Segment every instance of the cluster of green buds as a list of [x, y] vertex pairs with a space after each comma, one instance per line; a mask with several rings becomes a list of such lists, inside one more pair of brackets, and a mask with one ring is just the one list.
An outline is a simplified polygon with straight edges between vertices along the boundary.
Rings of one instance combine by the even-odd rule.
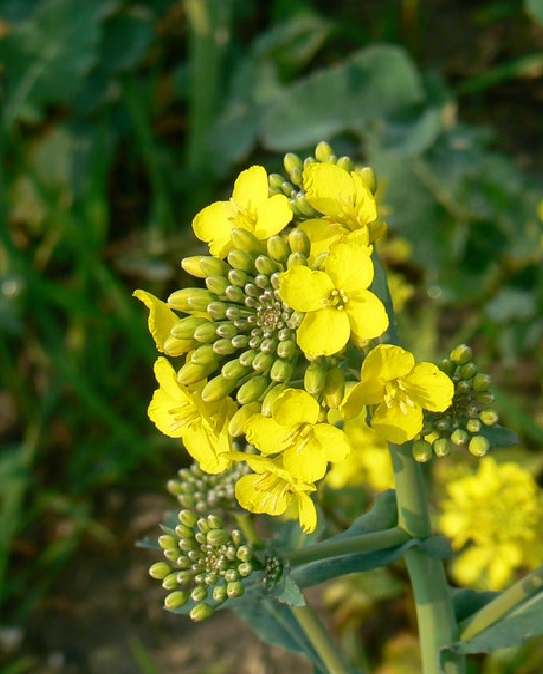
[[167, 488], [170, 493], [176, 497], [181, 508], [192, 510], [199, 515], [211, 512], [218, 513], [225, 513], [232, 512], [237, 506], [234, 493], [236, 482], [244, 475], [249, 473], [249, 467], [244, 463], [238, 463], [222, 473], [213, 475], [204, 472], [195, 461], [190, 467], [179, 469], [177, 478], [168, 481]]
[[165, 528], [165, 533], [157, 539], [167, 561], [153, 564], [149, 570], [151, 576], [162, 581], [162, 587], [170, 593], [164, 599], [165, 608], [173, 611], [192, 603], [189, 615], [193, 621], [202, 621], [211, 616], [217, 608], [229, 599], [242, 596], [244, 592], [243, 580], [253, 572], [254, 564], [252, 547], [245, 542], [240, 530], [235, 528], [230, 530], [226, 528], [223, 518], [216, 514], [209, 514], [205, 517], [200, 517], [191, 509], [181, 509], [178, 515], [179, 524], [173, 530]]
[[450, 377], [454, 385], [454, 396], [451, 406], [443, 413], [430, 413], [426, 416], [421, 438], [413, 442], [413, 454], [418, 461], [428, 461], [434, 454], [439, 457], [449, 456], [453, 446], [467, 447], [470, 453], [478, 458], [484, 456], [490, 448], [490, 442], [484, 434], [485, 427], [495, 426], [498, 421], [498, 414], [492, 405], [495, 398], [491, 391], [491, 375], [479, 372], [477, 366], [473, 361], [471, 348], [464, 343], [452, 349], [449, 357], [439, 363], [439, 368]]

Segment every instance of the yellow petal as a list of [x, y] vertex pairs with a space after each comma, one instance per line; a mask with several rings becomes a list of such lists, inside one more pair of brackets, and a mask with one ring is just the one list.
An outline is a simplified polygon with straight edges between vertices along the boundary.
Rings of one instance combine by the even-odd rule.
[[345, 310], [348, 316], [354, 342], [360, 343], [380, 336], [387, 330], [389, 323], [388, 315], [384, 306], [380, 299], [370, 291], [364, 290], [358, 293], [356, 297], [352, 297], [345, 306]]
[[314, 428], [313, 433], [315, 437], [322, 445], [325, 449], [327, 460], [334, 463], [343, 461], [348, 456], [351, 451], [351, 445], [348, 436], [341, 430], [327, 423], [319, 423]]
[[371, 427], [383, 438], [392, 443], [399, 445], [411, 440], [421, 431], [423, 422], [422, 409], [418, 406], [408, 406], [402, 409], [399, 405], [392, 405], [388, 408], [386, 404], [382, 403], [375, 412], [371, 420]]
[[287, 434], [284, 428], [275, 421], [262, 415], [258, 414], [253, 416], [246, 422], [245, 431], [248, 442], [253, 445], [264, 454], [274, 454], [283, 451], [290, 444], [284, 439]]
[[331, 278], [336, 288], [343, 290], [349, 298], [362, 290], [367, 289], [373, 280], [374, 268], [370, 255], [372, 249], [368, 246], [364, 246], [351, 243], [337, 243], [330, 248], [330, 255], [325, 264], [325, 271]]
[[194, 218], [192, 225], [195, 235], [201, 240], [209, 244], [210, 254], [219, 258], [224, 258], [230, 251], [232, 247], [232, 242], [231, 238], [232, 226], [231, 218], [235, 216], [236, 212], [230, 203], [225, 201], [218, 201], [202, 209]]
[[371, 222], [377, 218], [377, 211], [375, 199], [360, 175], [355, 172], [351, 173], [356, 196], [355, 199], [355, 207], [357, 215], [357, 220], [360, 225], [365, 225]]
[[148, 415], [159, 431], [168, 436], [174, 438], [181, 438], [186, 428], [182, 415], [178, 418], [175, 412], [178, 407], [182, 406], [183, 401], [177, 398], [173, 398], [168, 391], [161, 388], [155, 391], [148, 409]]
[[302, 491], [297, 491], [295, 492], [298, 508], [298, 516], [300, 524], [304, 533], [309, 534], [315, 531], [317, 524], [317, 514], [315, 506], [310, 496]]
[[255, 474], [242, 476], [236, 483], [235, 488], [235, 495], [241, 507], [249, 511], [257, 514], [280, 515], [284, 513], [291, 498], [291, 494], [288, 488], [288, 483], [272, 473], [267, 473], [263, 474]]
[[370, 404], [378, 404], [382, 402], [385, 391], [385, 386], [379, 379], [373, 378], [368, 378], [355, 385], [348, 395], [341, 408], [343, 415], [345, 419], [352, 419], [358, 416], [362, 411], [365, 405]]
[[218, 435], [214, 433], [205, 421], [191, 425], [185, 431], [182, 437], [184, 446], [193, 459], [197, 461], [204, 472], [211, 474], [218, 474], [230, 468], [232, 464], [232, 450], [231, 439], [226, 425]]
[[329, 252], [331, 245], [341, 240], [343, 236], [347, 234], [348, 230], [342, 226], [327, 219], [319, 218], [305, 220], [296, 226], [301, 230], [309, 237], [311, 247], [309, 260], [311, 264], [320, 254]]
[[164, 352], [164, 343], [170, 336], [171, 329], [178, 323], [179, 319], [175, 313], [170, 309], [168, 305], [160, 300], [150, 293], [142, 290], [137, 290], [132, 294], [136, 297], [148, 307], [149, 311], [149, 317], [148, 322], [149, 330], [154, 340], [159, 351]]
[[233, 200], [237, 206], [250, 212], [256, 211], [257, 207], [268, 199], [268, 180], [266, 170], [261, 166], [253, 166], [248, 169], [242, 171], [235, 181], [232, 196]]
[[349, 173], [336, 165], [328, 163], [311, 163], [303, 170], [303, 183], [306, 200], [318, 211], [333, 218], [339, 217], [343, 210], [343, 205], [349, 201], [354, 203], [355, 195], [355, 185]]
[[298, 439], [295, 445], [288, 448], [282, 455], [284, 467], [294, 479], [307, 483], [312, 483], [324, 477], [327, 466], [327, 449], [322, 443], [320, 437], [314, 434], [314, 428], [306, 437]]
[[317, 401], [306, 391], [292, 389], [288, 389], [281, 393], [272, 404], [272, 416], [275, 421], [282, 426], [292, 428], [304, 423], [316, 424], [319, 416], [320, 407]]
[[368, 355], [363, 363], [361, 373], [361, 381], [374, 379], [378, 379], [385, 382], [404, 377], [413, 369], [415, 362], [414, 355], [398, 346], [389, 344], [379, 344]]
[[287, 197], [283, 195], [274, 195], [259, 205], [257, 209], [257, 220], [253, 232], [256, 237], [260, 239], [265, 239], [278, 233], [289, 223], [292, 218], [292, 211]]
[[436, 411], [441, 412], [446, 410], [451, 404], [454, 393], [454, 386], [450, 378], [432, 363], [423, 362], [416, 365], [411, 372], [404, 377], [402, 382], [410, 399], [418, 403], [422, 407], [431, 411]]
[[312, 271], [307, 267], [302, 265], [298, 265], [279, 275], [279, 294], [282, 300], [288, 305], [297, 311], [304, 312], [316, 311], [323, 308], [325, 302], [334, 288], [333, 284], [329, 276], [323, 272], [316, 271]]
[[313, 357], [321, 355], [332, 355], [338, 353], [347, 344], [350, 334], [350, 326], [347, 314], [334, 308], [326, 308], [321, 311], [317, 311], [306, 314], [297, 332], [297, 342], [306, 355]]

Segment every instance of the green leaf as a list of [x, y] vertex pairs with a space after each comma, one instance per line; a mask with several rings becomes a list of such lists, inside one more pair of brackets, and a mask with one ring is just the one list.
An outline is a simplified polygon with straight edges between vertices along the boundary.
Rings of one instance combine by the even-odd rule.
[[518, 445], [520, 441], [516, 433], [509, 429], [498, 425], [494, 426], [483, 426], [479, 434], [486, 438], [490, 443], [490, 448], [495, 449], [511, 447]]
[[292, 150], [308, 146], [345, 130], [363, 132], [371, 123], [382, 123], [383, 118], [421, 102], [425, 96], [419, 73], [402, 49], [388, 45], [376, 45], [358, 52], [338, 65], [315, 72], [286, 89], [267, 109], [262, 125], [262, 135], [265, 146], [277, 150]]
[[99, 60], [100, 66], [111, 73], [118, 73], [133, 70], [141, 62], [147, 51], [154, 35], [153, 15], [147, 8], [135, 6], [107, 20], [104, 24], [104, 31]]
[[480, 592], [465, 588], [451, 588], [453, 605], [457, 622], [459, 623], [467, 619], [478, 611], [484, 606], [497, 597], [501, 593], [492, 591]]
[[102, 18], [115, 8], [116, 0], [103, 0], [95, 2], [74, 2], [70, 0], [47, 0], [41, 3], [32, 17], [16, 25], [15, 29], [0, 42], [0, 59], [7, 75], [6, 94], [3, 119], [5, 125], [9, 127], [18, 119], [28, 117], [36, 119], [45, 105], [55, 103], [68, 103], [75, 96], [97, 59], [97, 49], [101, 34]]
[[283, 587], [279, 593], [274, 593], [279, 602], [293, 606], [305, 606], [305, 599], [301, 591], [290, 574], [284, 573], [279, 585]]

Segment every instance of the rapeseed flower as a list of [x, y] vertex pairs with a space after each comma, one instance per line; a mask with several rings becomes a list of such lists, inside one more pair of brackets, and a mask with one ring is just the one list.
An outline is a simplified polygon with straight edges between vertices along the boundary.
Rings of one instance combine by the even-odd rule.
[[195, 217], [192, 224], [195, 235], [204, 242], [209, 243], [210, 254], [223, 259], [233, 248], [232, 229], [237, 228], [250, 232], [258, 239], [265, 239], [280, 232], [291, 221], [292, 213], [287, 197], [279, 194], [269, 197], [267, 170], [260, 166], [254, 166], [241, 172], [235, 182], [231, 199], [227, 201], [218, 201], [202, 209]]
[[355, 243], [339, 243], [332, 246], [325, 262], [323, 271], [314, 271], [303, 265], [294, 266], [279, 276], [279, 295], [286, 304], [305, 315], [297, 331], [297, 343], [307, 356], [332, 355], [340, 352], [350, 339], [359, 346], [382, 334], [388, 328], [388, 316], [384, 306], [377, 296], [367, 289], [373, 281], [373, 264], [371, 260], [371, 247]]
[[283, 467], [294, 479], [306, 483], [312, 483], [324, 477], [329, 462], [343, 461], [351, 450], [348, 439], [342, 431], [327, 423], [319, 423], [320, 405], [307, 391], [287, 389], [278, 396], [271, 405], [271, 417], [267, 417], [262, 414], [255, 415], [246, 422], [245, 431], [248, 441], [264, 455], [272, 455], [281, 454]]
[[235, 410], [235, 403], [230, 399], [225, 399], [218, 403], [205, 403], [200, 396], [202, 385], [191, 388], [178, 383], [175, 371], [167, 359], [159, 357], [155, 364], [155, 374], [159, 387], [154, 393], [148, 409], [149, 417], [161, 432], [172, 438], [181, 438], [185, 447], [194, 460], [198, 461], [205, 472], [216, 475], [232, 465], [232, 445], [228, 430], [228, 424]]
[[444, 411], [450, 406], [454, 392], [454, 386], [449, 377], [432, 364], [424, 362], [415, 364], [414, 355], [397, 346], [388, 344], [380, 344], [373, 349], [364, 360], [361, 371], [361, 381], [354, 386], [342, 408], [346, 418], [352, 418], [358, 415], [363, 405], [375, 406], [371, 415], [371, 427], [383, 438], [395, 444], [402, 444], [416, 437], [423, 428], [423, 409], [434, 411]]
[[241, 477], [236, 484], [235, 494], [240, 506], [253, 513], [277, 516], [284, 515], [291, 508], [293, 499], [298, 511], [298, 517], [300, 525], [305, 533], [311, 533], [316, 529], [317, 515], [314, 504], [309, 494], [315, 490], [315, 485], [294, 478], [289, 471], [284, 468], [281, 457], [275, 459], [247, 454], [238, 453], [235, 457], [247, 463], [254, 472]]
[[543, 543], [540, 529], [543, 516], [543, 501], [532, 475], [515, 463], [507, 462], [499, 464], [491, 457], [481, 459], [477, 473], [448, 481], [446, 485], [447, 496], [442, 502], [441, 531], [450, 538], [454, 549], [461, 552], [452, 564], [452, 576], [462, 585], [489, 590], [500, 590], [508, 584], [517, 569], [524, 568], [534, 569], [541, 564], [543, 557]]

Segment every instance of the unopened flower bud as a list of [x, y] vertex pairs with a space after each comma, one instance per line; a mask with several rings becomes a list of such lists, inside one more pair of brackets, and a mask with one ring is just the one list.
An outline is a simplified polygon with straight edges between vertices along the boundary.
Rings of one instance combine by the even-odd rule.
[[164, 599], [164, 608], [171, 610], [179, 608], [185, 605], [189, 599], [189, 595], [185, 592], [181, 591], [176, 591], [167, 595]]
[[269, 371], [274, 362], [274, 356], [268, 353], [259, 352], [255, 357], [252, 363], [252, 367], [256, 372], [265, 373]]
[[295, 154], [290, 152], [285, 154], [283, 161], [283, 165], [285, 170], [288, 174], [295, 170], [302, 170], [303, 166], [302, 160]]
[[456, 429], [451, 435], [451, 440], [452, 444], [456, 446], [460, 446], [466, 444], [469, 438], [469, 434], [465, 430], [461, 429]]
[[190, 256], [182, 259], [181, 263], [181, 267], [189, 274], [194, 277], [201, 278], [205, 278], [207, 275], [205, 271], [204, 272], [201, 265], [201, 261], [204, 256]]
[[167, 590], [174, 590], [177, 586], [177, 572], [166, 575], [162, 580], [162, 587]]
[[425, 440], [421, 439], [413, 441], [412, 451], [413, 457], [416, 461], [421, 462], [426, 462], [430, 460], [433, 456], [432, 445]]
[[298, 229], [293, 229], [289, 234], [288, 239], [292, 253], [299, 253], [303, 254], [306, 258], [310, 255], [311, 243], [307, 235], [302, 230]]
[[238, 410], [234, 414], [230, 421], [228, 429], [231, 436], [234, 437], [238, 437], [244, 434], [247, 421], [256, 414], [260, 412], [260, 403], [256, 402], [256, 401], [243, 406]]
[[306, 369], [304, 375], [304, 389], [313, 396], [318, 396], [323, 392], [326, 381], [326, 368], [323, 363], [316, 361], [311, 363]]
[[364, 183], [368, 189], [374, 195], [377, 187], [375, 173], [371, 167], [363, 167], [356, 170], [356, 172], [362, 179]]
[[287, 264], [287, 269], [300, 265], [304, 266], [308, 266], [308, 261], [306, 256], [302, 253], [296, 252], [298, 253], [293, 253], [288, 257]]
[[197, 518], [194, 512], [188, 509], [182, 509], [178, 514], [178, 518], [180, 522], [188, 528], [193, 529], [197, 522]]
[[256, 355], [256, 352], [251, 349], [240, 354], [239, 358], [239, 362], [244, 366], [251, 366], [254, 359]]
[[164, 562], [159, 562], [152, 565], [149, 569], [149, 575], [156, 579], [161, 580], [168, 576], [172, 572], [172, 568], [168, 564]]
[[270, 237], [267, 241], [267, 251], [270, 257], [275, 260], [284, 263], [291, 251], [290, 250], [286, 238], [278, 234]]
[[227, 598], [226, 585], [218, 585], [213, 588], [212, 595], [214, 601], [218, 604], [223, 603]]
[[438, 366], [441, 371], [450, 376], [455, 372], [456, 366], [450, 359], [444, 359], [439, 362]]
[[239, 389], [236, 396], [239, 403], [243, 405], [253, 402], [259, 399], [266, 389], [268, 384], [267, 376], [259, 375], [244, 383]]
[[281, 358], [286, 360], [290, 359], [295, 355], [296, 351], [296, 344], [291, 340], [287, 340], [289, 341], [280, 342], [277, 347], [277, 355]]
[[206, 325], [212, 325], [206, 318], [193, 316], [187, 316], [176, 323], [171, 330], [171, 335], [177, 339], [182, 340], [189, 340], [194, 339], [194, 332], [199, 326]]
[[278, 268], [275, 262], [267, 255], [260, 255], [255, 258], [255, 266], [260, 275], [261, 274], [268, 276], [277, 271]]
[[190, 596], [193, 601], [198, 603], [203, 601], [207, 598], [209, 589], [204, 585], [198, 585], [191, 590]]
[[232, 343], [232, 339], [217, 339], [213, 344], [213, 351], [219, 355], [224, 356], [233, 354], [236, 350]]
[[226, 588], [227, 595], [230, 599], [242, 596], [244, 593], [244, 589], [243, 584], [239, 581], [232, 582], [228, 582]]
[[439, 438], [432, 443], [432, 448], [437, 457], [444, 457], [448, 456], [451, 452], [451, 442], [446, 438]]
[[473, 378], [477, 373], [477, 368], [476, 364], [472, 361], [470, 361], [461, 366], [459, 370], [459, 375], [462, 380], [469, 380]]
[[481, 411], [480, 416], [481, 421], [487, 426], [492, 426], [497, 423], [499, 418], [496, 410], [490, 408]]
[[293, 371], [293, 367], [292, 363], [285, 360], [276, 360], [273, 364], [270, 371], [270, 377], [272, 381], [279, 382], [284, 382], [289, 381], [292, 375]]
[[206, 321], [195, 328], [194, 333], [194, 339], [201, 343], [213, 343], [216, 339], [216, 329], [214, 323]]
[[230, 266], [235, 269], [243, 271], [247, 273], [252, 273], [255, 271], [254, 262], [254, 256], [250, 253], [244, 250], [235, 249], [228, 254], [227, 259]]
[[193, 622], [201, 622], [211, 617], [214, 612], [214, 608], [210, 605], [206, 603], [201, 603], [197, 605], [190, 611], [189, 616]]
[[232, 568], [228, 568], [225, 573], [224, 577], [227, 583], [239, 581], [239, 575], [237, 569]]
[[330, 158], [333, 154], [333, 151], [331, 147], [328, 143], [324, 141], [320, 141], [317, 145], [315, 149], [315, 158], [320, 162], [328, 162]]
[[226, 289], [228, 285], [228, 279], [223, 276], [208, 276], [205, 281], [206, 285], [209, 291], [215, 294], [220, 296], [225, 295]]
[[286, 386], [280, 384], [273, 387], [265, 396], [262, 402], [262, 414], [265, 416], [271, 416], [271, 411], [272, 405], [275, 401], [285, 390]]
[[200, 265], [202, 270], [205, 274], [206, 277], [211, 276], [226, 276], [230, 268], [228, 264], [224, 261], [216, 257], [212, 256], [202, 256], [201, 258]]
[[244, 562], [240, 564], [239, 564], [237, 569], [239, 574], [241, 578], [249, 576], [252, 572], [253, 571], [253, 567], [251, 563], [249, 562]]
[[165, 550], [171, 548], [177, 548], [177, 540], [175, 536], [165, 534], [158, 537], [158, 543], [161, 548]]
[[205, 365], [188, 362], [178, 371], [177, 378], [178, 382], [185, 385], [193, 384], [203, 380], [216, 369], [219, 361], [212, 361]]
[[451, 361], [457, 365], [463, 365], [471, 361], [472, 357], [472, 351], [470, 347], [465, 344], [458, 345], [451, 353], [450, 356]]
[[466, 428], [469, 433], [479, 433], [482, 427], [481, 422], [479, 419], [469, 419], [466, 423]]
[[482, 436], [476, 436], [470, 439], [468, 447], [469, 450], [472, 455], [478, 457], [482, 457], [489, 451], [490, 445], [488, 439]]
[[477, 392], [476, 397], [476, 401], [482, 405], [491, 405], [495, 400], [494, 394], [489, 391], [483, 391], [481, 392]]
[[353, 163], [350, 157], [346, 156], [338, 157], [337, 162], [336, 161], [337, 166], [350, 173], [353, 169]]
[[237, 382], [236, 380], [228, 379], [221, 375], [217, 375], [207, 383], [201, 392], [201, 397], [204, 402], [217, 402], [227, 397], [235, 387]]
[[345, 388], [345, 377], [343, 371], [336, 367], [327, 370], [326, 374], [325, 385], [323, 393], [323, 401], [329, 407], [334, 409], [340, 406], [342, 401], [343, 401]]
[[232, 239], [235, 249], [248, 252], [254, 256], [267, 253], [263, 244], [257, 237], [247, 230], [239, 228], [233, 228], [231, 234]]
[[270, 189], [273, 193], [280, 193], [284, 179], [282, 175], [276, 174], [270, 174], [268, 177], [268, 181]]
[[491, 378], [489, 374], [483, 373], [477, 373], [474, 377], [472, 383], [472, 387], [474, 391], [479, 392], [486, 392], [490, 389], [491, 383]]
[[221, 369], [221, 373], [224, 378], [237, 381], [250, 372], [251, 368], [247, 366], [243, 366], [237, 359], [226, 362]]

